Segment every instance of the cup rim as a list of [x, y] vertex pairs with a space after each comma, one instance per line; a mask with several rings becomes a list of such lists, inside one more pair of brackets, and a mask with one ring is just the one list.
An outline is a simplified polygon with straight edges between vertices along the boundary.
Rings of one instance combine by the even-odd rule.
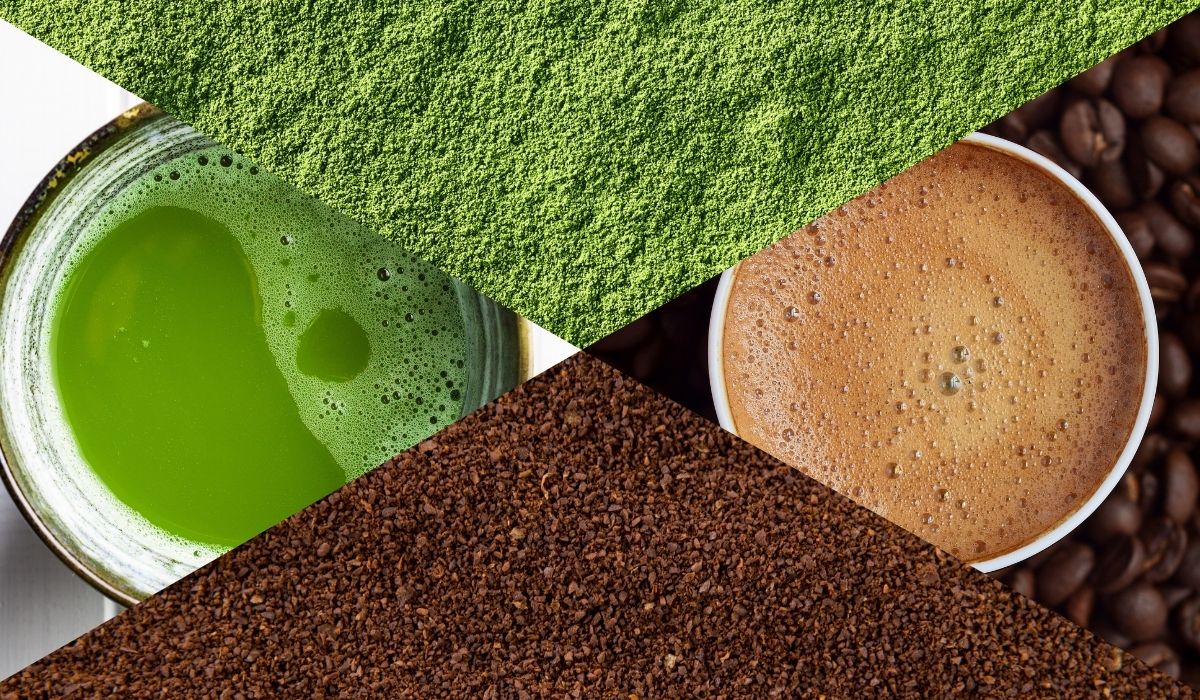
[[[124, 111], [95, 130], [67, 152], [35, 186], [0, 237], [0, 296], [4, 295], [8, 274], [24, 242], [42, 213], [71, 180], [87, 168], [90, 161], [134, 128], [149, 120], [166, 115], [152, 103], [143, 102]], [[0, 429], [0, 478], [18, 510], [37, 536], [68, 568], [106, 597], [126, 607], [131, 607], [145, 599], [124, 588], [115, 580], [111, 580], [59, 538], [54, 529], [42, 515], [22, 486], [12, 449], [7, 445], [4, 431]], [[551, 354], [544, 346], [543, 337], [546, 332], [506, 307], [495, 304], [513, 319], [514, 371], [518, 385], [533, 377], [547, 362]]]
[[[1058, 542], [1087, 519], [1112, 492], [1125, 474], [1144, 437], [1156, 394], [1159, 358], [1159, 340], [1156, 316], [1146, 277], [1134, 250], [1113, 216], [1097, 197], [1076, 178], [1051, 160], [1021, 145], [993, 136], [976, 132], [963, 137], [960, 141], [996, 150], [1038, 168], [1069, 189], [1100, 222], [1120, 252], [1137, 288], [1143, 322], [1143, 334], [1146, 345], [1146, 368], [1139, 408], [1125, 443], [1108, 473], [1088, 498], [1053, 526], [1022, 545], [987, 559], [968, 562], [970, 566], [984, 573], [1001, 569], [1023, 561]], [[722, 272], [717, 288], [709, 322], [707, 355], [709, 382], [715, 409], [721, 428], [738, 435], [729, 404], [722, 355], [724, 324], [733, 285], [740, 263]]]

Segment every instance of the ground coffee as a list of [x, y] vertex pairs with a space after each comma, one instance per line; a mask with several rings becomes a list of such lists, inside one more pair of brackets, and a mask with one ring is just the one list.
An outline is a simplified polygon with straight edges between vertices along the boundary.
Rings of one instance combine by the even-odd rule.
[[1, 684], [0, 697], [101, 696], [325, 697], [338, 695], [496, 697], [809, 696], [813, 697], [1063, 695], [1184, 696], [1186, 689], [1033, 603], [592, 359], [580, 354]]

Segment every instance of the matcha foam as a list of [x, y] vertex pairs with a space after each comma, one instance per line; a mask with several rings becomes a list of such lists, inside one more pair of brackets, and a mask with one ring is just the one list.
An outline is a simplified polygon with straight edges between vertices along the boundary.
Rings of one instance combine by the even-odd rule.
[[[466, 337], [453, 279], [218, 145], [178, 156], [138, 179], [89, 221], [66, 267], [68, 278], [72, 267], [107, 233], [141, 213], [156, 207], [178, 207], [200, 212], [226, 226], [236, 239], [252, 269], [261, 303], [262, 323], [269, 347], [306, 426], [327, 448], [349, 481], [458, 418], [463, 410]], [[305, 362], [307, 348], [346, 349], [342, 366]]]

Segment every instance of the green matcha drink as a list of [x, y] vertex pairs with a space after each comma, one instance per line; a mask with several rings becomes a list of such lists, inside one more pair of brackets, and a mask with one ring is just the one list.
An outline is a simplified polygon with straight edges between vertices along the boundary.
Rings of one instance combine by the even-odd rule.
[[220, 147], [209, 146], [167, 159], [126, 186], [87, 221], [52, 293], [50, 349], [54, 380], [62, 408], [83, 459], [120, 502], [172, 537], [222, 548], [242, 542], [461, 416], [467, 387], [468, 333], [452, 279]]

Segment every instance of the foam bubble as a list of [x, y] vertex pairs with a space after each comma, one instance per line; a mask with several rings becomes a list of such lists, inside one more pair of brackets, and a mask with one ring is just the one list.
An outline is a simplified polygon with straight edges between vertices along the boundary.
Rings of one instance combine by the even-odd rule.
[[[466, 335], [452, 280], [437, 269], [221, 147], [213, 146], [175, 158], [133, 183], [90, 222], [67, 263], [67, 271], [109, 231], [151, 207], [172, 206], [195, 210], [224, 224], [238, 241], [254, 272], [261, 301], [262, 322], [271, 351], [308, 429], [327, 447], [350, 481], [460, 416], [466, 377]], [[347, 366], [318, 368], [305, 361], [304, 347], [331, 334], [343, 341], [348, 333], [362, 350], [345, 360]]]

